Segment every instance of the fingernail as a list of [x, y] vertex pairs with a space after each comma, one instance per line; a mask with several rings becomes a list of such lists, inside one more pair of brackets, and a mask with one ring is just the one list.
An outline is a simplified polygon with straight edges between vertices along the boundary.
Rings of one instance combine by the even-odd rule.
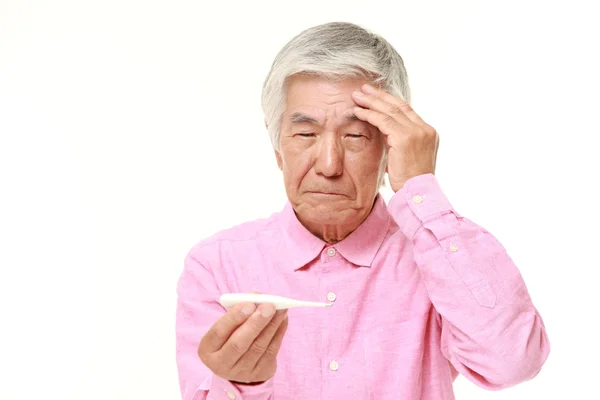
[[362, 88], [364, 92], [370, 94], [374, 92], [375, 92], [375, 88], [372, 86], [368, 84], [364, 84]]
[[254, 304], [247, 304], [242, 307], [241, 311], [244, 315], [249, 316], [254, 312], [255, 308]]
[[275, 307], [271, 306], [264, 306], [262, 307], [261, 308], [261, 313], [262, 317], [267, 318], [269, 318], [273, 316], [276, 310], [275, 311]]

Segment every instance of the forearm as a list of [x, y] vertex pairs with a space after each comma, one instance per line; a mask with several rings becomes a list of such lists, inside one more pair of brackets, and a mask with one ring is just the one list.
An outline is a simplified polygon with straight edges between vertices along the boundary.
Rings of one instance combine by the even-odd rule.
[[449, 361], [464, 375], [481, 386], [491, 389], [506, 387], [531, 378], [538, 373], [549, 352], [549, 345], [542, 319], [533, 305], [521, 275], [503, 247], [489, 232], [457, 214], [444, 196], [432, 174], [411, 180], [390, 200], [390, 211], [405, 234], [412, 241], [415, 260], [427, 289], [432, 303], [439, 314], [439, 320], [442, 327], [442, 351]]

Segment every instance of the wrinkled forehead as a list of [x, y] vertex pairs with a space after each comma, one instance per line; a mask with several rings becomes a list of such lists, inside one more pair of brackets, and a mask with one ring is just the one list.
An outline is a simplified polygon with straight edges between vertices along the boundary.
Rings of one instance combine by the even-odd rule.
[[327, 122], [334, 120], [339, 123], [361, 122], [355, 114], [353, 110], [353, 106], [347, 107], [342, 105], [338, 106], [330, 107], [328, 109], [324, 109], [316, 107], [301, 106], [289, 111], [286, 115], [288, 122], [292, 124], [304, 124], [323, 125]]
[[304, 124], [323, 125], [331, 123], [341, 124], [362, 123], [354, 114], [353, 109], [357, 105], [352, 98], [352, 94], [355, 90], [359, 90], [362, 84], [367, 83], [366, 79], [355, 78], [333, 81], [325, 78], [301, 76], [291, 78], [287, 85], [285, 106], [282, 118], [284, 124]]

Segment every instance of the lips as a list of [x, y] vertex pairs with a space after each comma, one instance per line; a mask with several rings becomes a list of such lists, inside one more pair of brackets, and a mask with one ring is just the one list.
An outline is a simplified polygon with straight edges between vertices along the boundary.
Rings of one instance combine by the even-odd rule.
[[347, 196], [344, 194], [336, 192], [320, 191], [309, 191], [309, 193], [321, 195], [341, 196]]

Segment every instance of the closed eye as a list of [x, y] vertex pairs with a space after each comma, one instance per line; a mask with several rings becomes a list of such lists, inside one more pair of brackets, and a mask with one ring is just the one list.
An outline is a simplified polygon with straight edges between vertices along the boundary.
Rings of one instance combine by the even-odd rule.
[[313, 137], [314, 135], [314, 133], [299, 133], [296, 135], [303, 137]]
[[354, 138], [358, 138], [365, 137], [364, 135], [358, 134], [347, 134], [348, 137]]

